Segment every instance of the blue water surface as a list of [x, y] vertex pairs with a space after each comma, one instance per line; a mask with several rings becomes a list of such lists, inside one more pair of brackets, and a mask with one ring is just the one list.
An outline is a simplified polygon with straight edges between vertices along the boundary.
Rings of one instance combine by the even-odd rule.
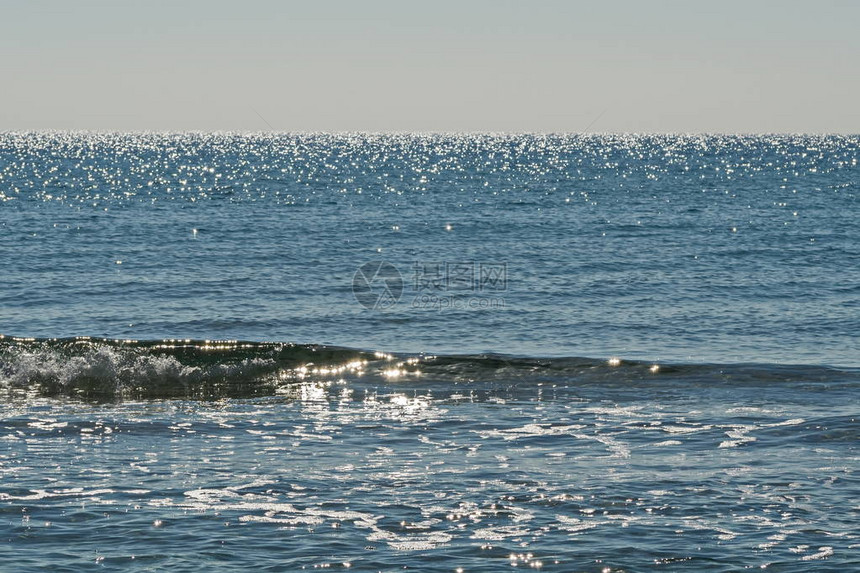
[[[5, 278], [0, 292], [0, 333], [22, 336], [97, 336], [142, 338], [220, 338], [331, 344], [385, 351], [453, 353], [489, 351], [522, 355], [622, 357], [652, 360], [860, 365], [857, 333], [860, 328], [860, 228], [857, 224], [858, 138], [843, 136], [700, 136], [410, 135], [14, 134], [0, 134], [0, 250]], [[354, 274], [364, 263], [389, 262], [403, 278], [398, 304], [367, 310], [353, 295]]]
[[0, 571], [464, 571], [848, 571], [860, 569], [858, 450], [860, 439], [860, 228], [857, 224], [858, 136], [346, 134], [166, 134], [2, 133], [0, 151]]

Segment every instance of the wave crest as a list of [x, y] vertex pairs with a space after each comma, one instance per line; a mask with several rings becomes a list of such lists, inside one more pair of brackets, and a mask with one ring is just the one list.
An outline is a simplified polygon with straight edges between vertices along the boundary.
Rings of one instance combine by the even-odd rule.
[[375, 355], [354, 350], [312, 345], [226, 341], [161, 340], [145, 342], [84, 337], [71, 339], [32, 339], [6, 338], [0, 341], [0, 388], [44, 396], [74, 396], [91, 399], [194, 397], [198, 398], [247, 397], [272, 394], [306, 374], [309, 365], [325, 364], [327, 371], [335, 371], [334, 365], [365, 360]]
[[287, 393], [300, 381], [364, 376], [370, 380], [410, 384], [419, 373], [422, 385], [448, 387], [459, 385], [494, 388], [544, 383], [572, 385], [636, 386], [658, 384], [678, 384], [690, 388], [718, 385], [768, 385], [783, 382], [855, 386], [860, 380], [860, 370], [810, 365], [754, 364], [661, 364], [615, 359], [518, 357], [494, 354], [430, 356], [393, 355], [346, 348], [315, 345], [229, 341], [174, 340], [133, 341], [85, 337], [58, 339], [9, 338], [0, 336], [0, 391], [27, 396], [65, 396], [94, 400], [113, 400], [133, 398], [244, 398]]

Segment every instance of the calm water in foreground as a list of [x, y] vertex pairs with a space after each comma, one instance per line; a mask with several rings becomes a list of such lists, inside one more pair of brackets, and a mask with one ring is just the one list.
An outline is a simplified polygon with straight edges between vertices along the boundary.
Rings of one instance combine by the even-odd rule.
[[0, 570], [285, 571], [320, 568], [356, 571], [740, 571], [846, 571], [860, 568], [858, 451], [860, 404], [860, 228], [857, 221], [858, 137], [810, 136], [157, 135], [0, 133], [0, 333]]

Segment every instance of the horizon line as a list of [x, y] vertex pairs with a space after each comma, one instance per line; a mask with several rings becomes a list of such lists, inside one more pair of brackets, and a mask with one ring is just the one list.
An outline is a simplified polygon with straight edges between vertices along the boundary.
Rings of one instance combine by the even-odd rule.
[[439, 136], [456, 136], [473, 135], [496, 136], [520, 136], [527, 135], [550, 136], [744, 136], [830, 136], [859, 137], [860, 132], [816, 131], [683, 131], [588, 131], [468, 130], [459, 131], [453, 130], [323, 130], [229, 130], [215, 129], [211, 130], [193, 129], [184, 130], [160, 129], [67, 129], [42, 128], [38, 129], [0, 129], [0, 135], [53, 134], [82, 135], [229, 135], [252, 136], [266, 135], [287, 136], [320, 135], [347, 135], [384, 136], [388, 135]]

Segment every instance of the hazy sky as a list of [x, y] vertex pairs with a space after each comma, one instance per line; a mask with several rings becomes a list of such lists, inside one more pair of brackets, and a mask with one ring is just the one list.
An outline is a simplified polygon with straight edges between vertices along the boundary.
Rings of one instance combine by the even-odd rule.
[[827, 132], [860, 133], [860, 1], [680, 1], [614, 0], [593, 1], [407, 0], [295, 1], [262, 0], [78, 1], [0, 0], [0, 130], [45, 129], [144, 130], [415, 131]]

